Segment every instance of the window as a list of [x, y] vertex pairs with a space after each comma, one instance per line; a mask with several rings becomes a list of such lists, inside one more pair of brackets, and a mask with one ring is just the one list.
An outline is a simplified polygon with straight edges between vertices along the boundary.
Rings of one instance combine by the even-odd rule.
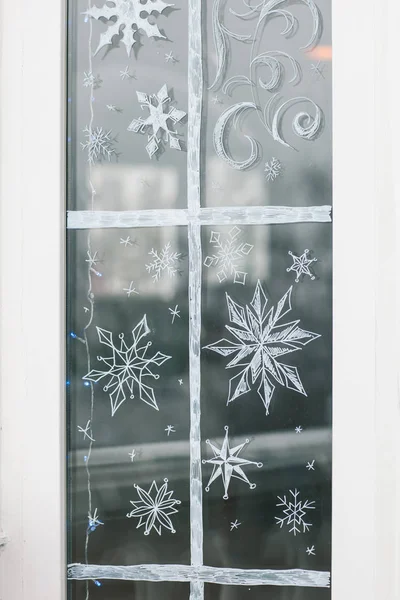
[[[63, 527], [57, 494], [60, 495], [58, 473], [62, 443], [58, 428], [52, 429], [52, 424], [57, 422], [61, 403], [55, 402], [60, 395], [58, 383], [61, 378], [57, 369], [58, 352], [53, 352], [45, 368], [37, 349], [45, 343], [55, 349], [61, 347], [57, 340], [57, 329], [46, 331], [47, 336], [35, 335], [39, 318], [44, 323], [57, 321], [56, 315], [62, 305], [56, 293], [62, 294], [59, 283], [60, 268], [58, 255], [49, 253], [49, 247], [57, 248], [57, 239], [59, 207], [54, 199], [58, 197], [60, 180], [59, 157], [45, 150], [46, 140], [38, 140], [34, 133], [38, 127], [45, 127], [51, 115], [49, 104], [54, 112], [54, 122], [59, 122], [58, 109], [61, 93], [58, 84], [45, 96], [51, 101], [44, 107], [34, 99], [27, 100], [27, 94], [21, 94], [21, 90], [32, 89], [32, 85], [38, 75], [38, 64], [43, 64], [42, 81], [46, 81], [45, 70], [51, 67], [47, 45], [44, 49], [37, 40], [29, 44], [34, 24], [53, 17], [57, 21], [51, 29], [56, 48], [59, 15], [52, 7], [43, 6], [43, 13], [26, 8], [19, 15], [17, 5], [7, 8], [8, 23], [13, 23], [13, 17], [22, 15], [23, 23], [25, 69], [23, 74], [18, 71], [18, 81], [24, 81], [23, 88], [19, 88], [15, 78], [9, 77], [8, 92], [11, 98], [3, 109], [3, 136], [9, 131], [9, 153], [3, 161], [3, 197], [7, 190], [7, 197], [13, 197], [16, 202], [6, 204], [3, 224], [19, 223], [18, 237], [24, 235], [24, 246], [16, 244], [16, 256], [23, 256], [29, 246], [29, 258], [16, 260], [12, 270], [3, 264], [3, 279], [9, 289], [15, 290], [12, 297], [3, 295], [3, 311], [14, 325], [12, 333], [6, 330], [3, 344], [9, 349], [23, 348], [20, 352], [7, 352], [3, 358], [3, 382], [2, 421], [7, 424], [1, 443], [14, 457], [12, 471], [2, 455], [2, 475], [4, 486], [2, 493], [2, 526], [13, 542], [2, 554], [2, 586], [23, 599], [22, 580], [16, 567], [24, 557], [24, 564], [28, 565], [29, 597], [42, 594], [54, 597], [62, 590], [55, 591], [61, 579], [62, 563], [59, 548]], [[337, 413], [337, 427], [341, 429], [340, 439], [357, 463], [357, 471], [349, 482], [339, 470], [336, 479], [337, 493], [348, 501], [355, 500], [361, 489], [357, 477], [363, 482], [363, 504], [367, 514], [371, 514], [367, 507], [371, 510], [369, 487], [372, 464], [374, 469], [374, 421], [371, 415], [371, 400], [374, 378], [373, 349], [364, 329], [368, 313], [373, 314], [373, 284], [368, 279], [368, 274], [361, 265], [357, 274], [346, 275], [343, 271], [336, 276], [346, 278], [346, 291], [338, 284], [338, 303], [335, 314], [343, 316], [333, 330], [338, 344], [342, 343], [342, 358], [336, 356], [335, 368], [342, 374], [336, 374], [336, 395], [342, 386], [346, 399], [361, 392], [363, 400], [362, 432], [357, 428], [357, 448], [348, 441], [353, 439], [356, 409], [351, 400], [346, 404], [346, 414]], [[368, 243], [373, 232], [373, 203], [366, 200], [369, 187], [358, 177], [356, 188], [352, 178], [341, 194], [340, 179], [335, 191], [339, 200], [335, 209], [335, 220], [338, 219], [337, 231], [342, 243], [354, 237], [355, 229], [359, 240]], [[342, 328], [346, 322], [346, 315], [353, 305], [351, 324], [360, 340], [360, 353], [364, 358], [362, 365], [367, 374], [362, 381], [354, 382], [354, 372], [346, 369], [345, 361], [350, 362], [343, 340]], [[357, 591], [365, 597], [373, 593], [369, 580], [372, 562], [371, 545], [357, 541], [357, 557], [353, 551], [350, 557], [354, 566], [364, 576], [357, 579]], [[334, 521], [333, 533], [337, 545], [341, 536], [346, 539], [358, 539], [354, 532], [364, 532], [366, 542], [370, 540], [370, 533], [363, 528], [358, 531], [355, 522], [346, 520], [347, 511], [343, 506], [342, 519]], [[39, 218], [34, 204], [27, 206], [24, 187], [29, 179], [32, 190], [40, 190], [42, 211]], [[359, 148], [357, 157], [353, 157], [352, 165], [356, 173], [364, 173], [371, 159], [366, 148]], [[353, 212], [359, 211], [358, 200], [361, 185], [366, 185], [361, 204], [364, 212], [364, 228], [355, 228], [357, 220]], [[343, 585], [343, 594], [352, 590], [353, 581], [347, 581], [347, 587], [339, 581], [344, 570], [334, 561], [333, 572], [337, 587]], [[40, 289], [42, 298], [52, 298], [52, 303], [34, 302], [22, 292], [27, 289]], [[364, 313], [349, 291], [360, 289], [361, 281], [365, 292]], [[29, 380], [16, 378], [13, 366], [17, 353]], [[339, 146], [344, 150], [335, 167], [339, 174], [345, 155], [345, 143], [341, 142], [341, 124], [335, 129]], [[16, 31], [10, 28], [6, 38], [9, 48], [19, 49], [20, 34], [13, 39], [10, 35]], [[24, 156], [29, 156], [30, 161], [20, 162], [20, 138], [16, 133], [24, 128]], [[363, 98], [357, 117], [352, 114], [352, 124], [358, 123], [363, 110], [368, 114], [368, 99]], [[48, 225], [46, 240], [38, 239], [37, 231], [42, 230], [44, 209]], [[41, 410], [40, 420], [36, 407], [38, 377], [41, 385]], [[356, 33], [369, 50], [372, 26], [367, 34]], [[346, 32], [340, 31], [341, 41], [337, 50], [340, 62], [341, 50], [345, 45]], [[3, 237], [4, 246], [10, 242], [12, 227], [8, 226]], [[12, 405], [4, 403], [4, 391], [9, 398], [12, 389], [15, 401]], [[357, 89], [356, 80], [366, 73], [351, 73], [352, 86]], [[27, 311], [21, 331], [19, 318], [21, 306]], [[20, 106], [22, 111], [8, 111], [8, 119], [4, 119], [4, 109]], [[47, 553], [45, 566], [42, 553], [37, 553], [37, 541], [40, 537], [40, 548]], [[34, 109], [36, 114], [34, 124], [24, 117]], [[18, 164], [21, 176], [17, 178], [10, 167]], [[342, 464], [341, 450], [337, 448], [336, 466]], [[346, 211], [343, 207], [343, 196], [352, 196], [351, 204], [346, 200]], [[16, 280], [24, 282], [24, 289], [12, 285]], [[3, 76], [9, 75], [12, 64], [10, 61]], [[362, 457], [366, 464], [365, 472], [357, 457]], [[37, 435], [44, 423], [46, 435]], [[261, 471], [254, 467], [250, 474], [257, 476]], [[31, 474], [23, 485], [19, 483], [27, 473]], [[23, 430], [23, 447], [17, 434]], [[32, 401], [28, 407], [25, 401], [26, 393]], [[47, 270], [50, 265], [55, 266], [50, 277]], [[36, 44], [37, 51], [34, 57], [30, 49]], [[59, 65], [55, 51], [51, 58]], [[378, 415], [378, 427], [382, 426], [382, 417]], [[346, 524], [346, 535], [342, 534], [342, 524]], [[23, 500], [23, 510], [15, 499]], [[44, 261], [46, 256], [46, 270], [40, 267]], [[352, 18], [351, 10], [348, 14], [348, 25]], [[35, 264], [37, 268], [33, 274], [31, 264]], [[25, 529], [20, 529], [21, 516]], [[337, 261], [342, 260], [339, 248]], [[345, 553], [345, 545], [342, 538], [341, 546]], [[25, 545], [18, 541], [26, 538]], [[20, 206], [24, 216], [21, 221]], [[32, 151], [33, 140], [36, 152]], [[335, 506], [340, 506], [340, 498]], [[34, 531], [41, 535], [33, 536]], [[361, 413], [357, 410], [358, 420]]]

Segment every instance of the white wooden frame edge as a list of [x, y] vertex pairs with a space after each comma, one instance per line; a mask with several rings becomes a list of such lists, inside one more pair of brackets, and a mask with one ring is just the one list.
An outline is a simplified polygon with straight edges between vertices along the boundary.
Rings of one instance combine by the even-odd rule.
[[0, 97], [1, 167], [0, 195], [1, 203], [0, 279], [1, 385], [0, 491], [1, 495], [0, 523], [9, 539], [0, 556], [0, 599], [7, 600], [43, 599], [62, 600], [65, 588], [65, 489], [64, 350], [64, 245], [65, 229], [64, 206], [64, 110], [65, 4], [63, 0], [1, 0], [1, 7]]
[[[334, 507], [332, 589], [333, 599], [393, 600], [399, 598], [399, 451], [398, 352], [395, 342], [398, 324], [399, 247], [394, 236], [400, 220], [400, 209], [394, 205], [400, 186], [395, 177], [399, 162], [396, 147], [399, 131], [393, 81], [396, 77], [399, 10], [394, 1], [355, 0], [351, 3], [333, 0], [334, 55], [334, 271], [335, 275], [334, 314], [335, 324], [334, 361]], [[0, 223], [0, 346], [1, 350], [0, 415], [0, 525], [10, 540], [0, 554], [0, 599], [5, 600], [61, 600], [65, 597], [64, 422], [63, 384], [64, 308], [63, 258], [64, 236], [64, 0], [1, 0], [0, 131], [1, 138]]]

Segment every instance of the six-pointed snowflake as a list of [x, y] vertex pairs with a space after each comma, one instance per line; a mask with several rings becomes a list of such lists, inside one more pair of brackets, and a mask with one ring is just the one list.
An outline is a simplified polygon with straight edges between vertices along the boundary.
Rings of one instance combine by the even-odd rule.
[[152, 528], [161, 536], [162, 526], [172, 533], [176, 532], [169, 516], [178, 512], [175, 506], [181, 504], [180, 500], [172, 499], [173, 491], [167, 491], [168, 485], [168, 479], [164, 479], [164, 484], [159, 488], [154, 480], [148, 492], [137, 485], [134, 486], [140, 498], [140, 501], [130, 501], [134, 508], [131, 512], [127, 514], [127, 518], [139, 518], [138, 528], [145, 526], [144, 535], [149, 535]]
[[212, 266], [218, 268], [217, 277], [220, 283], [224, 282], [231, 274], [233, 277], [233, 283], [245, 284], [247, 273], [243, 271], [238, 270], [238, 266], [245, 256], [249, 255], [254, 246], [247, 243], [239, 242], [238, 239], [243, 231], [235, 225], [230, 231], [226, 239], [222, 241], [221, 233], [213, 231], [211, 233], [210, 242], [216, 250], [216, 253], [206, 257], [203, 264], [208, 268]]
[[111, 22], [107, 30], [101, 34], [99, 44], [95, 53], [96, 55], [102, 47], [112, 44], [112, 40], [114, 36], [121, 35], [121, 40], [125, 45], [129, 57], [132, 47], [136, 42], [135, 35], [139, 30], [145, 33], [149, 38], [152, 37], [166, 38], [160, 31], [157, 25], [149, 22], [149, 18], [152, 13], [157, 13], [161, 14], [165, 9], [174, 5], [165, 3], [163, 0], [112, 0], [114, 7], [109, 7], [108, 3], [104, 3], [103, 7], [99, 8], [95, 6], [86, 11], [86, 14], [96, 19], [104, 18]]
[[152, 274], [153, 282], [157, 282], [161, 277], [162, 274], [165, 270], [170, 277], [175, 276], [178, 271], [177, 266], [181, 258], [181, 254], [171, 250], [171, 244], [168, 242], [161, 251], [158, 251], [153, 248], [149, 253], [153, 258], [152, 262], [146, 265], [146, 269], [148, 273]]
[[286, 495], [282, 498], [278, 496], [279, 503], [275, 506], [280, 507], [284, 507], [283, 511], [284, 517], [274, 517], [281, 529], [285, 523], [290, 529], [288, 530], [296, 536], [297, 533], [306, 533], [313, 524], [305, 522], [304, 518], [307, 514], [307, 511], [315, 509], [314, 503], [316, 502], [307, 500], [303, 502], [298, 499], [299, 493], [296, 488], [294, 491], [290, 490], [289, 493], [293, 499], [287, 499]]
[[309, 249], [305, 249], [302, 255], [298, 256], [294, 255], [290, 250], [288, 253], [293, 259], [293, 263], [290, 267], [285, 270], [288, 272], [292, 271], [296, 272], [296, 277], [295, 281], [298, 283], [301, 275], [306, 275], [310, 276], [311, 280], [315, 280], [315, 276], [310, 269], [310, 265], [318, 260], [316, 258], [308, 259]]
[[[142, 109], [148, 108], [149, 115], [146, 119], [138, 118], [133, 119], [127, 130], [136, 133], [145, 133], [147, 128], [151, 128], [152, 132], [148, 137], [148, 143], [146, 146], [146, 150], [150, 158], [151, 158], [160, 150], [164, 135], [165, 142], [169, 142], [170, 149], [182, 150], [176, 131], [169, 129], [168, 120], [175, 124], [182, 121], [186, 115], [185, 112], [174, 107], [169, 106], [171, 99], [168, 94], [167, 84], [164, 84], [157, 94], [149, 95], [145, 93], [136, 91], [137, 97]], [[163, 111], [169, 108], [168, 112]], [[160, 138], [158, 136], [160, 131]]]
[[93, 129], [86, 127], [83, 131], [87, 139], [85, 143], [81, 143], [82, 149], [88, 151], [88, 162], [92, 164], [95, 162], [101, 162], [104, 160], [110, 161], [113, 155], [116, 155], [114, 144], [115, 140], [112, 136], [111, 130], [107, 131], [100, 127]]
[[282, 166], [279, 160], [274, 157], [270, 160], [271, 161], [265, 163], [265, 168], [264, 170], [266, 174], [266, 180], [269, 181], [273, 181], [280, 175]]
[[111, 411], [112, 417], [126, 399], [125, 390], [128, 390], [130, 398], [134, 398], [133, 387], [138, 386], [140, 399], [157, 410], [158, 408], [153, 388], [144, 383], [146, 376], [158, 380], [160, 375], [153, 373], [151, 369], [153, 365], [160, 366], [172, 357], [159, 352], [150, 358], [146, 355], [152, 341], [140, 347], [141, 340], [149, 334], [151, 330], [148, 326], [145, 314], [142, 319], [132, 331], [133, 342], [131, 346], [126, 345], [123, 333], [119, 335], [120, 342], [119, 347], [115, 344], [112, 332], [97, 327], [99, 341], [110, 348], [112, 352], [111, 356], [103, 357], [99, 356], [98, 360], [104, 363], [107, 369], [102, 371], [93, 369], [82, 379], [97, 382], [104, 378], [108, 379], [103, 391], [109, 392], [111, 404]]
[[225, 426], [225, 436], [221, 449], [207, 439], [206, 442], [212, 449], [214, 457], [210, 459], [201, 461], [204, 464], [209, 464], [213, 465], [213, 470], [205, 490], [208, 492], [212, 483], [221, 476], [224, 488], [224, 493], [223, 498], [228, 500], [228, 490], [232, 476], [248, 484], [251, 490], [255, 488], [256, 484], [250, 482], [244, 472], [242, 467], [246, 465], [255, 465], [260, 469], [263, 464], [241, 458], [239, 455], [245, 445], [249, 443], [248, 439], [243, 443], [231, 448], [230, 447], [228, 434], [229, 430], [228, 426]]
[[230, 322], [238, 326], [239, 328], [226, 325], [226, 329], [236, 338], [236, 342], [225, 338], [205, 347], [223, 356], [235, 355], [225, 368], [240, 368], [239, 373], [232, 377], [229, 383], [228, 404], [237, 398], [250, 391], [256, 382], [260, 381], [258, 392], [268, 415], [270, 403], [275, 389], [274, 381], [287, 388], [307, 396], [296, 367], [279, 362], [282, 356], [302, 349], [307, 344], [321, 336], [302, 329], [298, 326], [299, 320], [283, 323], [281, 319], [292, 310], [291, 301], [292, 287], [286, 292], [277, 305], [276, 310], [272, 306], [267, 313], [267, 298], [258, 280], [253, 298], [250, 303], [244, 307], [237, 303], [226, 293], [226, 297]]
[[83, 83], [84, 87], [91, 87], [95, 90], [101, 87], [102, 81], [99, 74], [95, 76], [91, 71], [89, 72], [84, 72], [84, 76]]

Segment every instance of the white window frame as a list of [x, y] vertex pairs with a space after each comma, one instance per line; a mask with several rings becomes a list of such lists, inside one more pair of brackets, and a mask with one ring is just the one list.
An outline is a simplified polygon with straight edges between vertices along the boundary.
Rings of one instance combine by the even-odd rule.
[[[400, 165], [396, 144], [400, 138], [400, 127], [396, 119], [397, 33], [400, 11], [394, 0], [352, 0], [333, 0], [334, 144], [334, 442], [332, 599], [361, 598], [365, 600], [391, 600], [400, 598], [400, 534], [399, 503], [400, 495], [398, 353], [396, 339], [400, 331], [396, 301], [398, 297], [400, 249], [396, 242], [400, 211], [395, 205], [400, 189], [395, 177]], [[64, 0], [0, 0], [0, 146], [0, 527], [9, 540], [0, 552], [0, 599], [5, 600], [65, 600], [65, 518], [64, 318], [65, 300], [64, 271], [65, 209], [65, 33], [66, 9]]]

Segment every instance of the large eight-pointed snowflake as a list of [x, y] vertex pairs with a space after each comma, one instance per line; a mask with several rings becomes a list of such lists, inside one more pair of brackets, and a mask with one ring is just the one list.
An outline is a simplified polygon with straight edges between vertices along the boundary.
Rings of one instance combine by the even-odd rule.
[[224, 338], [205, 347], [223, 356], [234, 355], [231, 361], [227, 364], [226, 368], [240, 368], [239, 373], [232, 377], [229, 383], [228, 404], [240, 396], [250, 391], [255, 383], [259, 380], [258, 392], [268, 415], [270, 403], [275, 389], [274, 381], [287, 388], [307, 396], [296, 367], [279, 362], [282, 356], [302, 349], [305, 345], [321, 336], [302, 329], [298, 326], [299, 320], [286, 323], [281, 323], [282, 318], [292, 310], [291, 301], [292, 287], [287, 291], [278, 303], [276, 309], [272, 306], [267, 313], [267, 298], [258, 280], [252, 302], [244, 307], [237, 303], [226, 293], [226, 297], [230, 322], [238, 326], [239, 328], [226, 325], [226, 329], [232, 334], [237, 341], [232, 341]]
[[97, 327], [99, 341], [110, 348], [112, 352], [111, 356], [106, 357], [98, 356], [98, 360], [105, 364], [106, 370], [93, 369], [82, 379], [97, 382], [104, 378], [109, 379], [103, 389], [109, 393], [111, 404], [111, 411], [112, 417], [126, 399], [125, 389], [129, 392], [129, 398], [134, 399], [134, 386], [138, 386], [140, 399], [155, 409], [159, 411], [153, 388], [144, 383], [146, 376], [158, 380], [160, 375], [153, 373], [151, 369], [153, 365], [160, 366], [172, 357], [159, 352], [151, 357], [147, 356], [147, 352], [152, 343], [151, 341], [140, 347], [141, 340], [150, 333], [145, 314], [142, 319], [132, 331], [133, 342], [131, 346], [126, 345], [123, 333], [119, 335], [120, 342], [119, 347], [114, 343], [113, 334], [106, 330]]
[[162, 526], [172, 533], [176, 532], [169, 516], [178, 512], [175, 506], [181, 504], [180, 500], [172, 499], [173, 491], [167, 491], [168, 485], [168, 479], [164, 479], [164, 484], [159, 488], [154, 480], [148, 492], [137, 485], [134, 486], [140, 498], [140, 501], [130, 501], [134, 508], [131, 512], [127, 514], [127, 518], [139, 518], [139, 522], [136, 528], [145, 527], [144, 535], [149, 535], [152, 528], [161, 536]]
[[220, 232], [211, 231], [210, 243], [215, 248], [216, 252], [210, 256], [207, 256], [204, 261], [204, 266], [208, 267], [215, 267], [218, 269], [217, 274], [218, 281], [221, 283], [232, 275], [234, 283], [245, 284], [247, 273], [238, 269], [239, 265], [245, 256], [249, 255], [254, 246], [247, 243], [239, 242], [238, 239], [243, 231], [235, 225], [229, 232], [227, 237], [223, 240]]
[[111, 0], [114, 5], [112, 8], [105, 3], [103, 7], [99, 8], [95, 6], [86, 11], [86, 14], [96, 19], [104, 18], [110, 21], [115, 18], [106, 31], [101, 34], [99, 44], [95, 53], [96, 55], [102, 47], [112, 44], [112, 38], [118, 35], [122, 35], [122, 41], [125, 45], [128, 56], [129, 56], [133, 45], [136, 43], [135, 34], [139, 30], [144, 32], [149, 38], [152, 37], [166, 38], [160, 31], [157, 25], [149, 22], [149, 18], [152, 13], [161, 13], [167, 8], [174, 5], [165, 3], [163, 0]]
[[[136, 133], [145, 133], [147, 128], [151, 128], [152, 132], [148, 137], [148, 143], [146, 146], [146, 151], [151, 159], [160, 149], [164, 137], [172, 149], [181, 150], [180, 140], [176, 137], [179, 133], [169, 128], [168, 119], [174, 124], [181, 122], [186, 115], [186, 112], [170, 106], [168, 112], [164, 112], [164, 108], [168, 108], [171, 99], [168, 94], [167, 84], [161, 87], [158, 93], [149, 95], [145, 93], [136, 91], [137, 97], [142, 109], [148, 108], [149, 115], [146, 119], [138, 118], [134, 118], [127, 130]], [[158, 135], [160, 131], [160, 138]]]
[[228, 491], [232, 476], [248, 484], [251, 490], [255, 488], [256, 484], [250, 482], [243, 470], [242, 466], [249, 465], [255, 465], [259, 468], [263, 467], [262, 463], [258, 463], [239, 457], [240, 452], [249, 442], [249, 438], [243, 443], [232, 448], [230, 447], [228, 434], [230, 429], [225, 425], [225, 437], [220, 449], [208, 440], [205, 441], [212, 449], [214, 457], [210, 459], [201, 461], [204, 464], [209, 464], [213, 465], [213, 470], [208, 483], [205, 489], [208, 492], [212, 483], [221, 476], [224, 488], [224, 493], [223, 498], [228, 499]]
[[285, 524], [289, 527], [289, 531], [295, 535], [299, 533], [308, 531], [312, 524], [307, 522], [303, 519], [307, 516], [307, 511], [315, 509], [314, 501], [305, 500], [304, 502], [298, 499], [299, 493], [296, 488], [294, 491], [290, 490], [289, 493], [293, 499], [287, 499], [286, 494], [283, 498], [278, 497], [279, 502], [276, 507], [283, 507], [283, 517], [274, 517], [281, 529]]

